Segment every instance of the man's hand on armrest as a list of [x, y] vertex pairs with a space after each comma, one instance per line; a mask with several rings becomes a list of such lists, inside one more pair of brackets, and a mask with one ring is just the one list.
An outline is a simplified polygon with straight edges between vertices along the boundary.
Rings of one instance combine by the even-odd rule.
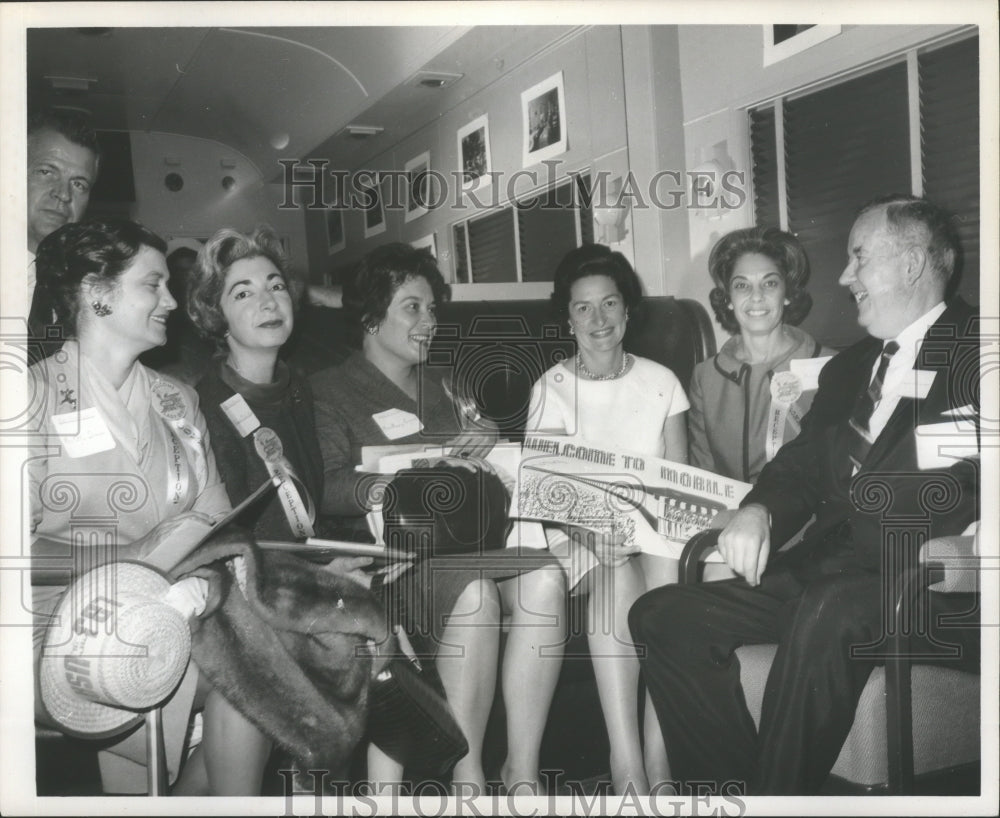
[[752, 502], [737, 511], [719, 535], [718, 548], [720, 554], [731, 569], [746, 580], [752, 587], [758, 585], [767, 564], [770, 548], [770, 515], [766, 507]]

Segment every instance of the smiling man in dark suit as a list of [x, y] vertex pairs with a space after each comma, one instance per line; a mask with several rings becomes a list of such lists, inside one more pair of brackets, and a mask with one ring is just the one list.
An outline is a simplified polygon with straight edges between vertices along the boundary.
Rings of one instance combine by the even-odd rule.
[[[960, 534], [978, 518], [978, 457], [974, 444], [964, 459], [929, 463], [917, 454], [918, 428], [979, 417], [979, 347], [977, 313], [959, 299], [945, 303], [945, 290], [955, 270], [959, 243], [946, 215], [930, 202], [907, 195], [876, 200], [860, 210], [849, 237], [848, 263], [838, 283], [849, 289], [868, 337], [833, 358], [821, 372], [818, 392], [798, 438], [779, 451], [719, 537], [719, 552], [738, 577], [724, 582], [659, 588], [639, 599], [629, 615], [633, 636], [644, 653], [643, 672], [665, 735], [673, 777], [682, 781], [743, 781], [751, 794], [805, 794], [817, 792], [826, 779], [851, 728], [858, 699], [878, 658], [852, 656], [852, 647], [879, 643], [884, 630], [884, 597], [899, 566], [915, 560], [920, 544], [929, 537]], [[755, 727], [742, 693], [736, 647], [758, 643], [779, 643], [764, 695], [759, 732]], [[945, 642], [961, 644], [959, 667], [979, 670], [978, 629], [949, 629]], [[932, 612], [965, 612], [974, 607], [970, 594], [929, 594]], [[779, 553], [773, 553], [813, 517], [799, 544]]]

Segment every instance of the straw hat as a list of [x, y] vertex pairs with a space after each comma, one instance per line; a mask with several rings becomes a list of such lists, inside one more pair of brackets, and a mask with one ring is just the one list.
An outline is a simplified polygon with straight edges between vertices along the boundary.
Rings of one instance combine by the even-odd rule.
[[144, 711], [153, 708], [169, 696], [181, 680], [189, 661], [191, 642], [186, 616], [164, 601], [171, 583], [154, 569], [140, 563], [122, 562], [103, 565], [78, 578], [61, 598], [43, 645], [39, 671], [42, 700], [47, 711], [65, 732], [98, 739], [116, 734], [142, 721]]

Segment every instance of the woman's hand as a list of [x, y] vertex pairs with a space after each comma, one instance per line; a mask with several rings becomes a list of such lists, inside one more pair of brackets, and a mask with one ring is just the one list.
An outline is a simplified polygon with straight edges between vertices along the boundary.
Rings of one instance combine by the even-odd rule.
[[480, 417], [473, 421], [471, 426], [465, 429], [457, 436], [445, 445], [450, 447], [448, 455], [475, 458], [483, 458], [487, 456], [496, 443], [499, 437], [499, 431], [495, 422], [488, 418]]
[[213, 522], [210, 517], [200, 512], [189, 511], [163, 521], [143, 537], [121, 551], [121, 557], [138, 559], [164, 571], [169, 571], [190, 554], [204, 535], [212, 526]]
[[574, 526], [568, 526], [568, 532], [572, 540], [584, 545], [592, 551], [603, 566], [616, 567], [622, 565], [642, 550], [634, 543], [626, 545], [626, 536], [623, 531], [616, 529], [609, 532], [598, 532]]
[[349, 557], [344, 556], [334, 558], [323, 566], [323, 570], [343, 576], [356, 582], [369, 589], [371, 585], [371, 575], [362, 570], [373, 563], [372, 557], [360, 556]]

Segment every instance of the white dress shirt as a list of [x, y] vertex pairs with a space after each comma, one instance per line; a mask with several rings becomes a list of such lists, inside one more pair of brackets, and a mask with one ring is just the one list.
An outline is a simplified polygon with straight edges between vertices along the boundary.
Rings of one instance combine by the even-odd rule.
[[[943, 300], [899, 333], [894, 339], [899, 345], [899, 349], [890, 360], [883, 383], [882, 398], [875, 406], [869, 424], [872, 441], [876, 440], [884, 429], [902, 397], [913, 395], [915, 377], [912, 373], [922, 344], [927, 332], [946, 309]], [[877, 358], [872, 368], [871, 377], [873, 377], [879, 363]]]

